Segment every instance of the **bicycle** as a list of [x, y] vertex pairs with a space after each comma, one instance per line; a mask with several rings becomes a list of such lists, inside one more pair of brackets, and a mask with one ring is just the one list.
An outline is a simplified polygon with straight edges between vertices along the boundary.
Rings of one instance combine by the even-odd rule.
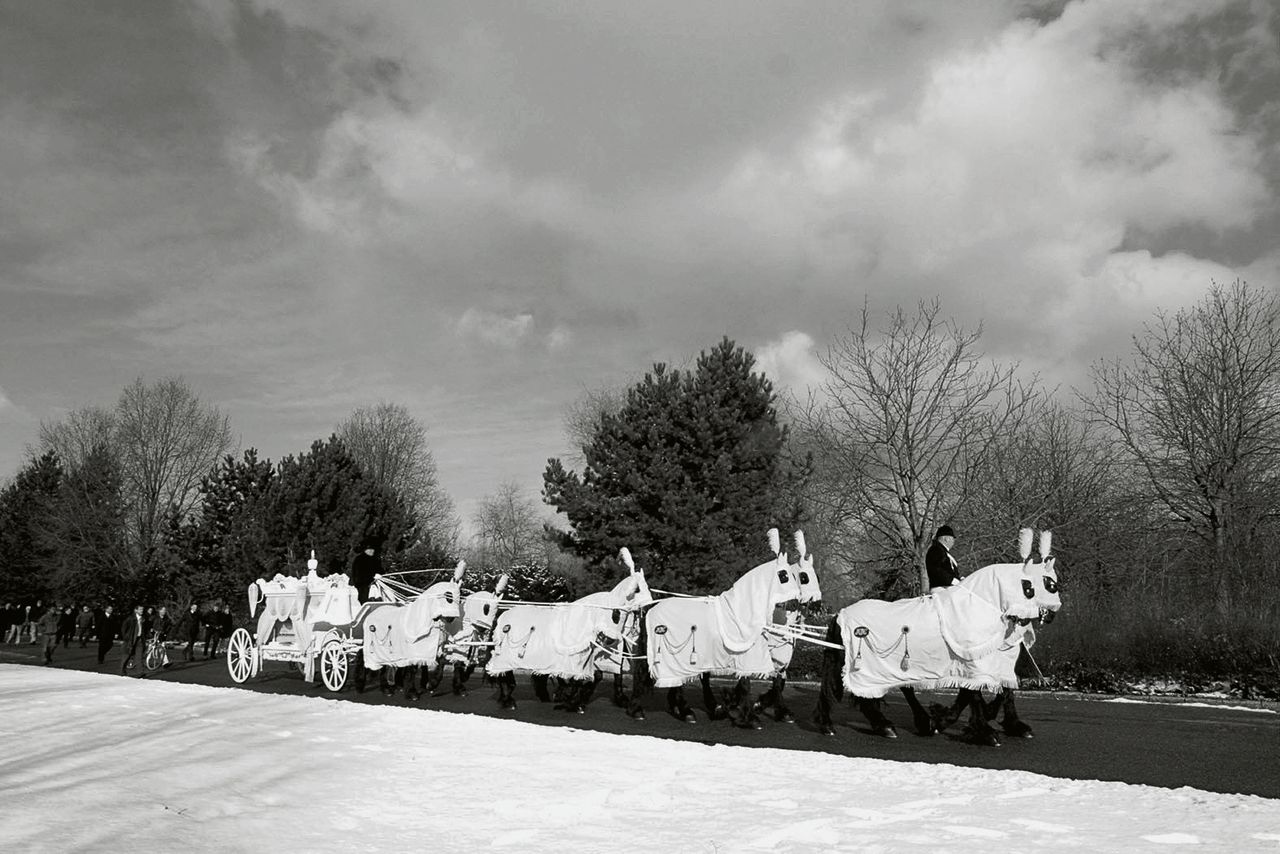
[[148, 671], [154, 671], [169, 664], [167, 650], [164, 643], [160, 638], [157, 632], [152, 631], [147, 642], [144, 664]]

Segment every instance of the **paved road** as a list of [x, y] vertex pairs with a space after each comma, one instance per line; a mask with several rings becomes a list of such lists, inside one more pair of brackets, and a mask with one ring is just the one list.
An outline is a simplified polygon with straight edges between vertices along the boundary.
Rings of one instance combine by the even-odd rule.
[[[1066, 695], [1023, 694], [1018, 711], [1036, 730], [1031, 740], [1007, 739], [1000, 749], [969, 746], [950, 734], [931, 738], [916, 737], [909, 730], [910, 716], [903, 700], [891, 698], [887, 714], [899, 724], [899, 740], [874, 737], [859, 714], [846, 704], [836, 716], [837, 736], [822, 737], [806, 720], [817, 699], [815, 686], [790, 686], [789, 702], [801, 722], [787, 725], [768, 722], [762, 732], [739, 730], [722, 721], [684, 724], [663, 713], [655, 696], [647, 721], [632, 721], [600, 695], [583, 715], [568, 715], [536, 701], [526, 679], [521, 678], [517, 694], [520, 704], [515, 712], [499, 710], [489, 687], [475, 683], [469, 696], [424, 698], [411, 705], [399, 694], [387, 699], [374, 689], [358, 695], [350, 689], [335, 697], [318, 684], [309, 684], [286, 664], [267, 662], [260, 674], [241, 687], [260, 692], [324, 697], [375, 704], [390, 704], [521, 719], [533, 723], [715, 743], [831, 752], [843, 755], [1028, 771], [1063, 778], [1120, 781], [1172, 788], [1186, 786], [1209, 791], [1280, 798], [1280, 714], [1176, 703], [1117, 703]], [[144, 677], [232, 688], [224, 660], [182, 663], [180, 652], [171, 652], [172, 667]], [[57, 651], [54, 666], [97, 671], [96, 650], [72, 648]], [[0, 645], [0, 662], [38, 664], [37, 647]], [[100, 670], [119, 673], [120, 653], [117, 645]]]

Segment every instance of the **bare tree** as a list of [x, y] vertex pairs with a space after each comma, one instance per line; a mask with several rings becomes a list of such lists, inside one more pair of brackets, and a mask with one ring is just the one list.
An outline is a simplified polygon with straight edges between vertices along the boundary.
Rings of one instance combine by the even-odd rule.
[[877, 334], [864, 307], [860, 325], [836, 342], [821, 361], [830, 376], [810, 405], [798, 414], [798, 422], [818, 450], [815, 467], [827, 491], [818, 498], [820, 510], [834, 511], [832, 522], [860, 531], [860, 555], [890, 568], [884, 590], [917, 591], [928, 586], [923, 559], [937, 525], [954, 518], [970, 497], [977, 472], [985, 465], [995, 437], [1019, 424], [1034, 397], [1035, 381], [1025, 384], [1017, 379], [1015, 366], [988, 365], [976, 350], [982, 327], [970, 332], [941, 317], [939, 301], [922, 302], [913, 316], [899, 307], [889, 315], [889, 327]]
[[98, 407], [85, 407], [69, 413], [64, 420], [56, 422], [42, 422], [39, 431], [40, 453], [53, 451], [65, 467], [70, 469], [79, 467], [93, 453], [100, 453], [104, 447], [114, 450], [116, 446], [116, 417], [111, 411]]
[[594, 441], [603, 417], [620, 411], [626, 400], [628, 385], [604, 386], [584, 391], [570, 406], [564, 417], [565, 434], [571, 448], [564, 458], [573, 468], [580, 468], [586, 464], [583, 450]]
[[1211, 547], [1214, 558], [1209, 565], [1213, 592], [1224, 614], [1229, 606], [1232, 553], [1248, 546], [1261, 523], [1274, 514], [1280, 486], [1280, 297], [1238, 281], [1227, 287], [1216, 283], [1200, 302], [1171, 316], [1161, 311], [1135, 340], [1132, 361], [1099, 362], [1093, 366], [1094, 393], [1084, 401], [1096, 418], [1111, 428], [1156, 500], [1191, 533]]
[[490, 566], [500, 568], [522, 563], [545, 560], [547, 547], [536, 502], [524, 493], [515, 481], [505, 481], [497, 492], [482, 499], [473, 519], [476, 548]]
[[435, 460], [427, 445], [426, 428], [403, 405], [384, 402], [373, 407], [359, 408], [336, 429], [347, 450], [368, 474], [399, 497], [413, 513], [419, 524], [437, 545], [450, 549], [456, 542], [458, 525], [452, 500], [440, 485]]
[[227, 417], [214, 407], [204, 404], [180, 377], [170, 377], [149, 385], [139, 378], [123, 390], [115, 411], [116, 438], [129, 517], [129, 531], [135, 555], [141, 567], [148, 567], [164, 530], [166, 517], [171, 514], [184, 519], [198, 502], [200, 481], [235, 444]]

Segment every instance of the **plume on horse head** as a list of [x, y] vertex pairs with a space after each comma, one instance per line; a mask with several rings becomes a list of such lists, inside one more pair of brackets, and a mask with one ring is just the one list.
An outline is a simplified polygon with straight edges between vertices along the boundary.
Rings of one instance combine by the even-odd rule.
[[822, 595], [817, 574], [814, 568], [812, 555], [807, 548], [803, 531], [798, 529], [794, 534], [798, 562], [791, 568], [800, 588], [799, 599], [800, 603], [808, 603], [822, 600]]

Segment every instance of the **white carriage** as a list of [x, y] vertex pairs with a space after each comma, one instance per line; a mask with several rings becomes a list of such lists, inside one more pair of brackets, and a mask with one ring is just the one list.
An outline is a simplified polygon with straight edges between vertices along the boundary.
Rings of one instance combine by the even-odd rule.
[[313, 554], [308, 563], [308, 575], [300, 579], [277, 574], [271, 581], [259, 579], [248, 587], [250, 617], [257, 617], [256, 632], [238, 627], [230, 637], [226, 654], [229, 673], [234, 682], [241, 683], [257, 675], [265, 661], [287, 662], [301, 669], [307, 682], [314, 681], [317, 664], [323, 684], [330, 691], [341, 691], [351, 670], [351, 657], [361, 649], [361, 618], [366, 607], [359, 603], [356, 588], [351, 586], [346, 574], [336, 574], [321, 578], [316, 575], [317, 562]]

